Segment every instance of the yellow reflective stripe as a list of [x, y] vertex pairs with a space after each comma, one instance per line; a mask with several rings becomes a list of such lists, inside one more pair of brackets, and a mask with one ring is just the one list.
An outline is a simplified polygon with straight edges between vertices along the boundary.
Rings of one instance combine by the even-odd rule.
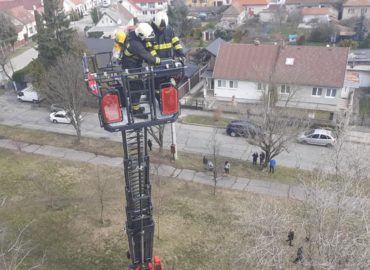
[[156, 62], [154, 63], [159, 64], [160, 64], [160, 58], [158, 57], [156, 57]]
[[182, 49], [182, 48], [181, 44], [179, 44], [175, 46], [175, 50], [177, 50]]
[[153, 49], [158, 50], [163, 50], [172, 48], [172, 44], [170, 43], [166, 43], [164, 44], [155, 45], [154, 44]]
[[158, 53], [154, 50], [153, 50], [149, 53], [153, 56], [156, 56], [157, 54]]
[[129, 57], [133, 56], [133, 54], [132, 54], [126, 49], [124, 52], [125, 55]]
[[174, 43], [179, 42], [179, 38], [177, 37], [173, 37], [172, 39], [172, 43]]
[[146, 42], [146, 47], [152, 47], [152, 43], [150, 42]]
[[138, 75], [131, 75], [126, 78], [130, 79], [137, 79], [138, 77]]
[[132, 106], [133, 110], [139, 110], [140, 108], [140, 104], [136, 105], [134, 105]]

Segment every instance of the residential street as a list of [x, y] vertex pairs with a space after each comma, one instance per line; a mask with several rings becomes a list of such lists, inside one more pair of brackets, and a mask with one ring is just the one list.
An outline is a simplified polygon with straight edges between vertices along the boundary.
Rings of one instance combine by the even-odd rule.
[[[54, 124], [49, 121], [49, 109], [45, 108], [29, 103], [22, 103], [18, 102], [14, 93], [10, 91], [0, 97], [0, 124], [27, 128], [36, 129], [67, 134], [75, 134], [74, 130], [71, 125], [59, 124]], [[281, 153], [276, 159], [278, 166], [283, 165], [289, 167], [298, 167], [309, 170], [327, 165], [330, 159], [332, 149], [318, 146], [304, 145], [294, 143], [289, 146], [288, 152]], [[209, 154], [211, 153], [211, 140], [214, 129], [209, 127], [176, 123], [178, 149], [181, 151]], [[234, 138], [226, 135], [225, 130], [219, 129], [216, 138], [220, 148], [220, 155], [245, 160], [251, 160], [251, 156], [254, 151], [259, 151], [256, 147], [248, 144], [244, 138]], [[110, 133], [104, 130], [100, 127], [97, 115], [94, 113], [87, 113], [84, 117], [82, 128], [82, 132], [83, 136], [98, 138], [108, 138], [115, 141], [121, 141], [121, 133]], [[351, 153], [362, 153], [364, 159], [369, 159], [366, 155], [370, 150], [370, 145], [347, 142], [346, 148], [351, 149]], [[167, 124], [165, 135], [165, 144], [168, 148], [171, 144], [170, 133], [170, 126]], [[187, 110], [183, 110], [183, 115], [197, 113]]]

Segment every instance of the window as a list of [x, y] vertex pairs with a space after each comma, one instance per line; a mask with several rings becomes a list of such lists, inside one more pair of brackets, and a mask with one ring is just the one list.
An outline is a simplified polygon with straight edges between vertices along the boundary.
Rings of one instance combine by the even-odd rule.
[[312, 96], [317, 96], [317, 97], [321, 96], [322, 92], [322, 88], [314, 87], [312, 91]]
[[142, 11], [143, 15], [147, 15], [147, 11], [143, 11], [143, 13]]
[[322, 134], [320, 135], [320, 139], [331, 139], [327, 136]]
[[354, 8], [349, 8], [348, 10], [348, 14], [354, 14]]
[[153, 15], [157, 12], [154, 11], [150, 11], [150, 14]]
[[162, 6], [162, 2], [158, 2], [158, 4], [157, 2], [158, 6]]
[[142, 3], [140, 4], [142, 7], [146, 7], [146, 3]]
[[155, 8], [155, 3], [149, 3], [149, 8]]
[[361, 8], [361, 13], [363, 16], [366, 12], [367, 14], [367, 8]]
[[232, 80], [230, 80], [229, 83], [229, 88], [238, 88], [238, 81]]
[[290, 86], [288, 85], [283, 84], [282, 86], [281, 84], [280, 93], [283, 94], [290, 94]]
[[33, 27], [31, 27], [33, 26], [29, 27], [29, 31], [31, 35], [33, 32]]
[[224, 80], [218, 80], [218, 87], [226, 87], [226, 81]]
[[328, 88], [326, 92], [326, 97], [336, 97], [336, 93], [337, 89], [329, 88]]

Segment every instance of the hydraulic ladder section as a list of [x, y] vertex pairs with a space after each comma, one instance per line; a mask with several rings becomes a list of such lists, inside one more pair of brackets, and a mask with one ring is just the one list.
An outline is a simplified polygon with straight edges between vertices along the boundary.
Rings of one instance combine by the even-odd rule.
[[126, 228], [129, 244], [129, 249], [134, 269], [144, 270], [148, 269], [148, 264], [152, 259], [153, 242], [154, 232], [154, 225], [152, 213], [151, 190], [151, 185], [149, 179], [149, 158], [146, 145], [147, 137], [147, 127], [132, 130], [122, 131], [124, 154], [125, 189], [126, 197], [126, 213], [127, 219], [126, 224]]

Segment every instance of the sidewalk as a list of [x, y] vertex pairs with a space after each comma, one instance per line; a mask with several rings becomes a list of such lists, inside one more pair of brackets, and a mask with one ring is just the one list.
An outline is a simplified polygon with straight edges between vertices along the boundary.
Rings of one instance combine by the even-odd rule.
[[[85, 162], [97, 165], [102, 165], [123, 168], [123, 161], [121, 157], [115, 157], [113, 158], [88, 152], [78, 151], [72, 149], [57, 147], [46, 145], [27, 144], [5, 139], [0, 139], [0, 148], [18, 151], [19, 150], [26, 153], [30, 153], [64, 159], [71, 161]], [[283, 198], [301, 200], [305, 199], [304, 187], [273, 182], [266, 180], [260, 180], [237, 177], [231, 175], [226, 177], [220, 177], [217, 183], [217, 188], [226, 188], [236, 190], [249, 192]], [[213, 186], [214, 184], [212, 176], [209, 172], [199, 172], [187, 169], [179, 169], [172, 166], [164, 165], [158, 165], [158, 175], [166, 177], [172, 177], [181, 181], [186, 181]], [[156, 170], [157, 164], [152, 164], [151, 169], [151, 174], [157, 174]]]

